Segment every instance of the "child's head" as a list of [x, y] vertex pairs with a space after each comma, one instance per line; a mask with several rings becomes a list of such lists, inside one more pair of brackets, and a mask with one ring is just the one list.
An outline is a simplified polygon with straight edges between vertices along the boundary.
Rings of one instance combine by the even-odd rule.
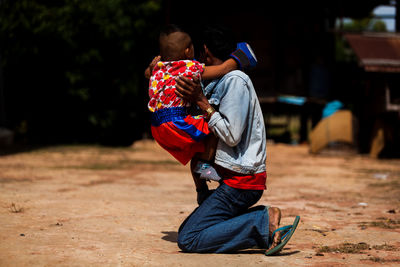
[[168, 25], [161, 31], [159, 39], [161, 60], [164, 61], [172, 61], [190, 59], [194, 59], [194, 49], [191, 38], [188, 33], [187, 33], [177, 26], [175, 25]]

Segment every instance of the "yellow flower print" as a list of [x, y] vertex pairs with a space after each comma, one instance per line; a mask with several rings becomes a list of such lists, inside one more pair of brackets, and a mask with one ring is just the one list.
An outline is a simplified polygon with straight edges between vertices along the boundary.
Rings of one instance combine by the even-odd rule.
[[163, 67], [165, 65], [160, 61], [157, 63], [158, 67]]
[[157, 106], [158, 109], [161, 108], [162, 104], [163, 103], [159, 102], [158, 101]]
[[163, 77], [164, 80], [168, 80], [171, 76], [169, 74], [165, 74]]
[[190, 61], [186, 64], [187, 68], [189, 68], [195, 64], [191, 61]]
[[155, 88], [157, 85], [157, 81], [155, 80], [153, 81], [151, 86]]

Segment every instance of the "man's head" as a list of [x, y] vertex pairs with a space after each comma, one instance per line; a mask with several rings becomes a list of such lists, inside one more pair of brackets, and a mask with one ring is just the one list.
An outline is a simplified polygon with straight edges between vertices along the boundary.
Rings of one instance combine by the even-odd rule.
[[194, 50], [191, 38], [188, 33], [187, 33], [179, 27], [175, 25], [168, 25], [161, 31], [159, 39], [161, 60], [164, 61], [171, 61], [189, 59], [193, 59], [194, 55]]
[[208, 65], [214, 65], [218, 62], [224, 61], [230, 58], [230, 54], [236, 49], [236, 43], [234, 39], [233, 33], [228, 29], [224, 27], [220, 26], [207, 26], [201, 33], [196, 42], [196, 52], [198, 52], [198, 55], [196, 55], [200, 60]]

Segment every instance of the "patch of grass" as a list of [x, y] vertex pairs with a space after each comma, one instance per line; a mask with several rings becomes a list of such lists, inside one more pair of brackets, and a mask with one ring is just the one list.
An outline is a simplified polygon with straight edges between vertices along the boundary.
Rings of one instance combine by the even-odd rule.
[[169, 165], [167, 166], [179, 165], [179, 162], [171, 160], [161, 160], [157, 161], [145, 160], [119, 160], [121, 161], [109, 162], [105, 163], [101, 162], [89, 163], [80, 165], [66, 166], [57, 166], [53, 168], [58, 169], [73, 169], [96, 170], [104, 170], [121, 169], [128, 168], [132, 166], [141, 165], [147, 164], [160, 166], [164, 166]]
[[364, 228], [364, 229], [369, 226], [372, 227], [376, 227], [386, 229], [395, 229], [400, 228], [400, 220], [395, 220], [384, 218], [378, 218], [383, 220], [380, 221], [364, 222], [359, 223], [359, 227]]
[[388, 187], [392, 190], [396, 189], [400, 189], [400, 181], [393, 180], [393, 181], [388, 182], [374, 183], [367, 185], [370, 187], [382, 188], [383, 187]]
[[355, 169], [357, 172], [362, 173], [370, 174], [385, 173], [391, 175], [397, 176], [400, 175], [400, 171], [396, 170], [391, 169], [393, 168], [385, 169], [375, 169], [359, 168], [360, 169]]
[[364, 261], [368, 261], [367, 260], [379, 263], [397, 262], [400, 262], [400, 259], [386, 259], [378, 257], [371, 257], [367, 259], [363, 259]]
[[3, 183], [7, 183], [22, 182], [32, 182], [32, 179], [24, 178], [17, 179], [11, 178], [0, 178], [0, 184]]
[[390, 219], [385, 221], [371, 222], [370, 225], [373, 226], [378, 227], [386, 229], [395, 229], [400, 227], [398, 225], [400, 224], [399, 221], [395, 221]]
[[382, 245], [374, 245], [372, 248], [376, 250], [391, 251], [395, 251], [399, 250], [394, 246], [390, 245], [387, 245], [386, 243]]
[[386, 243], [382, 245], [375, 245], [371, 247], [370, 245], [364, 242], [363, 242], [355, 244], [351, 243], [343, 243], [337, 246], [324, 246], [320, 247], [317, 251], [317, 254], [326, 253], [336, 253], [357, 254], [363, 254], [363, 251], [371, 249], [387, 251], [398, 251], [399, 249], [394, 246], [386, 244]]
[[106, 184], [110, 184], [114, 182], [114, 180], [109, 179], [105, 179], [103, 180], [91, 181], [87, 184], [82, 184], [82, 186], [88, 187], [97, 185]]
[[322, 247], [318, 249], [317, 253], [337, 253], [356, 254], [360, 254], [364, 253], [361, 251], [369, 249], [371, 247], [366, 243], [362, 242], [357, 244], [349, 243], [343, 243], [337, 246], [331, 246], [333, 247], [327, 246], [322, 246]]
[[100, 163], [94, 163], [92, 164], [83, 165], [77, 166], [72, 166], [68, 168], [78, 169], [93, 170], [102, 170], [117, 169], [122, 168], [121, 164]]
[[121, 151], [133, 151], [135, 150], [131, 147], [127, 146], [128, 147], [110, 147], [92, 144], [80, 144], [76, 145], [72, 144], [65, 144], [67, 145], [62, 145], [50, 146], [42, 147], [35, 150], [32, 150], [31, 153], [39, 154], [44, 153], [59, 153], [63, 154], [89, 150], [97, 151], [99, 153], [106, 153], [115, 152], [117, 153]]
[[326, 234], [328, 231], [327, 230], [313, 229], [306, 229], [304, 230], [317, 232], [324, 236], [326, 236]]
[[25, 209], [20, 206], [14, 203], [13, 204], [12, 202], [8, 208], [11, 213], [22, 213], [24, 210]]

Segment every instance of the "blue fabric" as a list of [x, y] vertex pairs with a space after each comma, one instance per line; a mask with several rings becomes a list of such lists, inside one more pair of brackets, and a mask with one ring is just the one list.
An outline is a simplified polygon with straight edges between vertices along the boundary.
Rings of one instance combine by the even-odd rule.
[[177, 118], [173, 120], [173, 124], [178, 128], [182, 130], [191, 136], [192, 139], [198, 142], [204, 139], [207, 135], [204, 133], [200, 131], [193, 125], [188, 124], [188, 123], [181, 118]]
[[237, 43], [237, 49], [239, 49], [243, 51], [247, 57], [250, 63], [250, 68], [254, 68], [257, 64], [257, 59], [254, 52], [249, 45], [245, 42], [239, 42], [241, 43]]
[[291, 96], [280, 96], [277, 98], [278, 102], [282, 102], [283, 103], [297, 105], [302, 106], [306, 102], [306, 98], [305, 97]]
[[172, 121], [176, 119], [180, 119], [184, 118], [187, 114], [186, 108], [184, 107], [174, 107], [170, 108], [166, 108], [162, 109], [156, 111], [151, 114], [151, 122], [152, 126], [158, 126], [166, 122]]
[[179, 230], [178, 237], [178, 245], [184, 252], [209, 253], [221, 253], [234, 252], [238, 250], [250, 248], [257, 246], [261, 248], [268, 248], [269, 240], [269, 221], [268, 212], [265, 206], [259, 206], [249, 209], [249, 207], [253, 205], [262, 197], [263, 190], [244, 190], [232, 188], [222, 183], [182, 224]]
[[337, 111], [344, 107], [343, 103], [337, 100], [335, 100], [326, 104], [322, 112], [322, 118], [324, 118], [328, 117], [332, 115]]

